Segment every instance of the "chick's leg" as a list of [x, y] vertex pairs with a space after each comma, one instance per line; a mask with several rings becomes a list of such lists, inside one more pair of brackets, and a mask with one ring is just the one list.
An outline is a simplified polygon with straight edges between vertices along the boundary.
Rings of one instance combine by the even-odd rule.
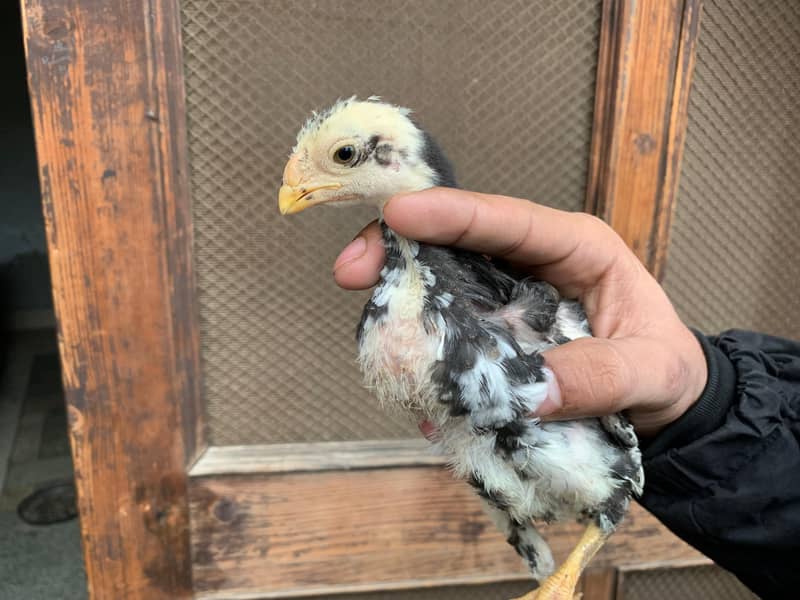
[[483, 506], [485, 511], [506, 537], [508, 542], [525, 561], [535, 581], [541, 582], [555, 570], [554, 561], [549, 547], [530, 520], [522, 522], [516, 520], [506, 511], [499, 508], [483, 499]]
[[572, 600], [581, 596], [575, 596], [575, 589], [581, 574], [588, 563], [605, 542], [614, 528], [602, 528], [593, 520], [588, 526], [577, 545], [556, 572], [542, 582], [541, 587], [515, 600]]

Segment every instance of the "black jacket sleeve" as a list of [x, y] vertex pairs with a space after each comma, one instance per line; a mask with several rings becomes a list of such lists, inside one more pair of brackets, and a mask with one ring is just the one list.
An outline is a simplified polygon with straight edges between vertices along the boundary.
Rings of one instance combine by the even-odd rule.
[[708, 363], [709, 377], [703, 395], [684, 415], [643, 446], [646, 483], [641, 503], [673, 532], [731, 572], [762, 598], [800, 598], [800, 342], [735, 329], [712, 339], [698, 335]]

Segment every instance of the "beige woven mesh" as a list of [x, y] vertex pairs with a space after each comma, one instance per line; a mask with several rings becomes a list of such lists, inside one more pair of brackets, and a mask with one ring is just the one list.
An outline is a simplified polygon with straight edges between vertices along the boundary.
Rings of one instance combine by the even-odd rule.
[[[626, 572], [620, 579], [620, 588], [615, 600], [757, 600], [755, 596], [731, 574], [717, 566], [703, 566]], [[531, 589], [531, 583], [527, 581], [467, 586], [440, 587], [416, 590], [337, 595], [333, 597], [327, 596], [331, 600], [505, 600], [523, 595]], [[318, 600], [320, 596], [310, 596], [299, 600]]]
[[617, 600], [757, 600], [757, 596], [753, 594], [731, 574], [717, 566], [704, 566], [687, 568], [638, 571], [625, 573]]
[[365, 296], [337, 290], [329, 273], [335, 255], [371, 216], [366, 212], [317, 209], [286, 220], [276, 216], [276, 195], [281, 172], [297, 130], [308, 113], [342, 96], [375, 94], [411, 107], [449, 153], [465, 187], [533, 198], [574, 211], [582, 208], [590, 141], [601, 0], [428, 1], [358, 2], [280, 2], [273, 0], [183, 0], [182, 7], [192, 188], [205, 388], [213, 444], [241, 444], [404, 437], [415, 434], [415, 426], [381, 413], [363, 389], [354, 361], [354, 331]]
[[772, 0], [757, 3], [706, 0], [689, 109], [689, 123], [676, 213], [664, 284], [682, 316], [691, 324], [711, 334], [736, 325], [800, 339], [800, 157], [800, 3]]
[[[528, 581], [508, 582], [470, 586], [436, 587], [416, 590], [393, 591], [326, 596], [326, 600], [505, 600], [518, 597], [532, 590], [532, 583]], [[297, 600], [320, 600], [320, 596], [311, 596]]]

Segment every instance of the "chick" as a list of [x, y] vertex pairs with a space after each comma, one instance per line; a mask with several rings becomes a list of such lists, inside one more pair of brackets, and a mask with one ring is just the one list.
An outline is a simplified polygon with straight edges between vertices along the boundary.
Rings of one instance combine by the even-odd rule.
[[[466, 480], [480, 495], [490, 516], [519, 555], [523, 557], [539, 589], [524, 597], [538, 600], [571, 598], [583, 568], [621, 521], [633, 495], [641, 494], [644, 478], [636, 435], [623, 415], [544, 423], [531, 416], [546, 398], [551, 372], [544, 366], [541, 351], [592, 333], [580, 303], [562, 297], [549, 283], [508, 273], [485, 256], [459, 249], [429, 245], [405, 238], [381, 223], [387, 260], [357, 328], [358, 356], [365, 381], [383, 405], [409, 411], [416, 419], [429, 421], [437, 428], [437, 443], [457, 476]], [[317, 205], [370, 205], [381, 215], [386, 202], [396, 194], [440, 186], [457, 187], [452, 167], [432, 137], [413, 121], [410, 110], [370, 98], [361, 102], [353, 97], [312, 116], [302, 128], [284, 173], [278, 201], [281, 214], [293, 214]], [[555, 574], [552, 553], [532, 522], [585, 521], [588, 527], [578, 546]]]

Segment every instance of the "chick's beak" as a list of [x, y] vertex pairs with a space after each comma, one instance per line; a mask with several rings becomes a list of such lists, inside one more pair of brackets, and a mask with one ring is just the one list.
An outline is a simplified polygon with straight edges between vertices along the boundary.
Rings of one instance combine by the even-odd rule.
[[279, 209], [282, 215], [295, 214], [323, 201], [313, 196], [314, 192], [327, 189], [337, 189], [343, 186], [338, 183], [315, 185], [307, 185], [301, 184], [304, 178], [302, 164], [299, 154], [294, 154], [286, 164], [283, 175], [283, 184], [279, 191]]
[[324, 201], [313, 197], [313, 193], [321, 190], [330, 189], [338, 189], [343, 186], [337, 182], [332, 184], [318, 185], [309, 187], [301, 186], [282, 185], [279, 191], [279, 209], [282, 215], [295, 214]]

